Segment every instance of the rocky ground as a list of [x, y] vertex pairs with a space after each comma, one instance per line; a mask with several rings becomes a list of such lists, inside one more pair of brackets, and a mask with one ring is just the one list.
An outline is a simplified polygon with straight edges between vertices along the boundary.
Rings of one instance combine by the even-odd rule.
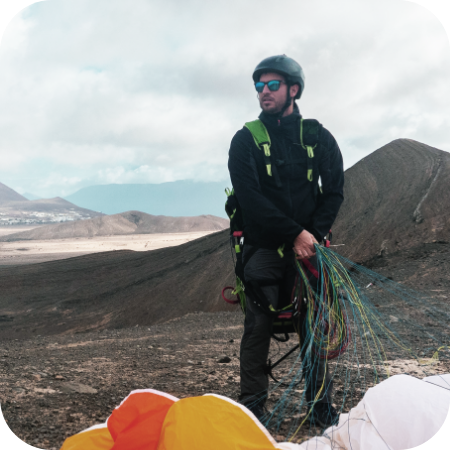
[[[239, 384], [239, 344], [243, 328], [243, 315], [239, 310], [234, 313], [228, 312], [191, 314], [161, 325], [118, 330], [109, 330], [65, 336], [37, 337], [32, 340], [3, 342], [0, 352], [0, 386], [2, 410], [8, 425], [25, 442], [42, 449], [59, 449], [65, 438], [95, 424], [102, 423], [127, 394], [134, 389], [151, 388], [167, 392], [179, 398], [207, 393], [217, 393], [237, 400]], [[421, 378], [425, 375], [416, 362], [393, 357], [390, 362], [392, 373], [408, 373]], [[292, 340], [285, 344], [272, 344], [271, 357], [275, 359], [293, 345]], [[294, 418], [287, 418], [280, 430], [272, 431], [276, 439], [283, 441]], [[335, 379], [335, 401], [338, 408], [342, 402], [344, 379]], [[449, 372], [450, 366], [446, 362], [426, 368], [428, 374]], [[322, 431], [306, 426], [297, 436], [297, 442]], [[280, 398], [283, 388], [272, 393], [269, 408]], [[290, 359], [285, 366], [274, 371], [276, 375], [282, 375], [294, 360]], [[428, 343], [417, 343], [417, 351], [426, 350]], [[358, 389], [354, 394], [354, 405], [360, 398], [362, 393]], [[303, 419], [307, 410], [295, 419]], [[302, 392], [300, 385], [297, 392]]]
[[[4, 338], [0, 343], [0, 399], [4, 416], [12, 430], [27, 443], [43, 449], [59, 449], [65, 438], [90, 426], [105, 421], [112, 410], [132, 389], [151, 388], [167, 392], [180, 398], [208, 393], [217, 393], [237, 400], [239, 383], [239, 344], [243, 328], [243, 314], [237, 309], [233, 312], [195, 312], [164, 323], [76, 333], [14, 339]], [[450, 365], [445, 350], [440, 355], [440, 363], [432, 363], [431, 357], [437, 348], [436, 336], [447, 344], [450, 340], [448, 325], [439, 324], [439, 317], [422, 315], [420, 301], [445, 312], [449, 312], [450, 276], [450, 244], [436, 242], [415, 247], [400, 253], [387, 254], [367, 262], [365, 266], [425, 294], [422, 298], [399, 309], [382, 296], [383, 289], [376, 284], [368, 289], [374, 305], [392, 329], [408, 342], [414, 353], [424, 360], [422, 366], [412, 358], [395, 351], [387, 351], [388, 365], [392, 374], [405, 373], [422, 378], [427, 375], [450, 372]], [[280, 429], [272, 431], [276, 439], [283, 441], [292, 422], [303, 418], [306, 411], [302, 411], [299, 417], [287, 419]], [[345, 377], [337, 376], [335, 380], [335, 401], [338, 408], [343, 402]], [[275, 358], [293, 345], [292, 340], [286, 344], [272, 344], [271, 359]], [[348, 349], [348, 359], [332, 364], [332, 370], [342, 368], [341, 375], [354, 363]], [[297, 442], [322, 430], [306, 427], [296, 438]], [[269, 409], [279, 398], [283, 391], [279, 389], [270, 396]], [[365, 392], [359, 387], [352, 394], [353, 406]], [[292, 363], [292, 358], [276, 373], [281, 376]], [[304, 387], [300, 386], [296, 392], [301, 393]], [[344, 411], [352, 406], [347, 402]]]
[[[239, 371], [238, 349], [242, 328], [243, 313], [192, 314], [162, 325], [82, 334], [67, 336], [37, 337], [33, 340], [22, 341], [14, 340], [0, 345], [0, 391], [3, 414], [10, 428], [25, 442], [44, 449], [59, 449], [65, 438], [95, 424], [104, 422], [113, 409], [133, 389], [151, 388], [167, 392], [179, 398], [213, 392], [236, 399], [238, 393]], [[224, 356], [228, 363], [219, 362]]]

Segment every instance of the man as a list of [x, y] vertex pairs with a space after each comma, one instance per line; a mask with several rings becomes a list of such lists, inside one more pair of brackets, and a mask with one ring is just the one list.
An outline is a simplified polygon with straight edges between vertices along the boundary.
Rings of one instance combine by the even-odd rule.
[[[300, 98], [305, 84], [303, 71], [298, 63], [284, 54], [264, 59], [255, 69], [253, 76], [262, 112], [259, 117], [270, 137], [270, 156], [266, 155], [262, 145], [257, 145], [253, 134], [247, 126], [237, 132], [231, 142], [228, 166], [235, 194], [242, 210], [245, 242], [243, 254], [245, 284], [259, 283], [260, 290], [274, 308], [280, 308], [283, 301], [288, 302], [295, 278], [295, 259], [307, 259], [316, 265], [314, 244], [321, 242], [331, 228], [343, 200], [343, 187], [344, 181], [342, 157], [338, 146], [331, 133], [315, 121], [304, 121], [318, 124], [318, 142], [308, 150], [300, 136], [301, 116], [295, 100]], [[269, 350], [273, 318], [259, 307], [255, 298], [250, 298], [247, 289], [246, 315], [240, 355], [241, 371], [241, 390], [240, 401], [251, 409], [261, 419], [267, 411], [265, 405], [268, 389], [268, 380], [265, 368]], [[325, 361], [320, 359], [311, 352], [311, 360], [305, 368], [306, 400], [312, 407], [311, 416], [316, 424], [325, 427], [336, 423], [339, 417], [331, 404], [332, 384]], [[302, 357], [305, 357], [306, 345], [302, 342]], [[300, 340], [305, 341], [306, 335], [303, 328]], [[319, 191], [319, 175], [322, 186]]]

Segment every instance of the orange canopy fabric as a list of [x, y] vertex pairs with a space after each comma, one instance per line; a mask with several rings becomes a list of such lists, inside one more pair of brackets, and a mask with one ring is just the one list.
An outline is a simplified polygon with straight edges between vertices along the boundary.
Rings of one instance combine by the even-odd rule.
[[167, 413], [172, 406], [178, 399], [168, 394], [153, 390], [138, 390], [132, 392], [111, 415], [107, 421], [108, 428], [114, 442], [113, 450], [156, 450], [160, 437], [162, 427]]
[[161, 429], [167, 413], [170, 408], [178, 399], [168, 394], [149, 389], [132, 391], [113, 412], [105, 424], [92, 427], [65, 440], [60, 450], [156, 450], [159, 441]]

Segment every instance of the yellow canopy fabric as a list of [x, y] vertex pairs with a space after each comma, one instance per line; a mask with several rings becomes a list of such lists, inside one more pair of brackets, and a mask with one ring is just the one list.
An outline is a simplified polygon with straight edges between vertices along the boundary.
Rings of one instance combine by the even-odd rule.
[[213, 395], [199, 396], [180, 400], [170, 408], [163, 425], [159, 444], [157, 450], [265, 450], [275, 450], [276, 442], [256, 418], [247, 408], [225, 397]]
[[68, 438], [64, 442], [60, 450], [111, 450], [114, 444], [114, 442], [107, 427], [106, 423], [101, 425], [97, 425]]

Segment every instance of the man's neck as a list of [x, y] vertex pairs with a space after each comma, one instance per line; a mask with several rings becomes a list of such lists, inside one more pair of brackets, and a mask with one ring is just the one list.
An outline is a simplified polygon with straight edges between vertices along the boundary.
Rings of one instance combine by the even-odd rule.
[[283, 117], [285, 117], [293, 113], [294, 110], [293, 105], [292, 103], [284, 112], [282, 116]]

